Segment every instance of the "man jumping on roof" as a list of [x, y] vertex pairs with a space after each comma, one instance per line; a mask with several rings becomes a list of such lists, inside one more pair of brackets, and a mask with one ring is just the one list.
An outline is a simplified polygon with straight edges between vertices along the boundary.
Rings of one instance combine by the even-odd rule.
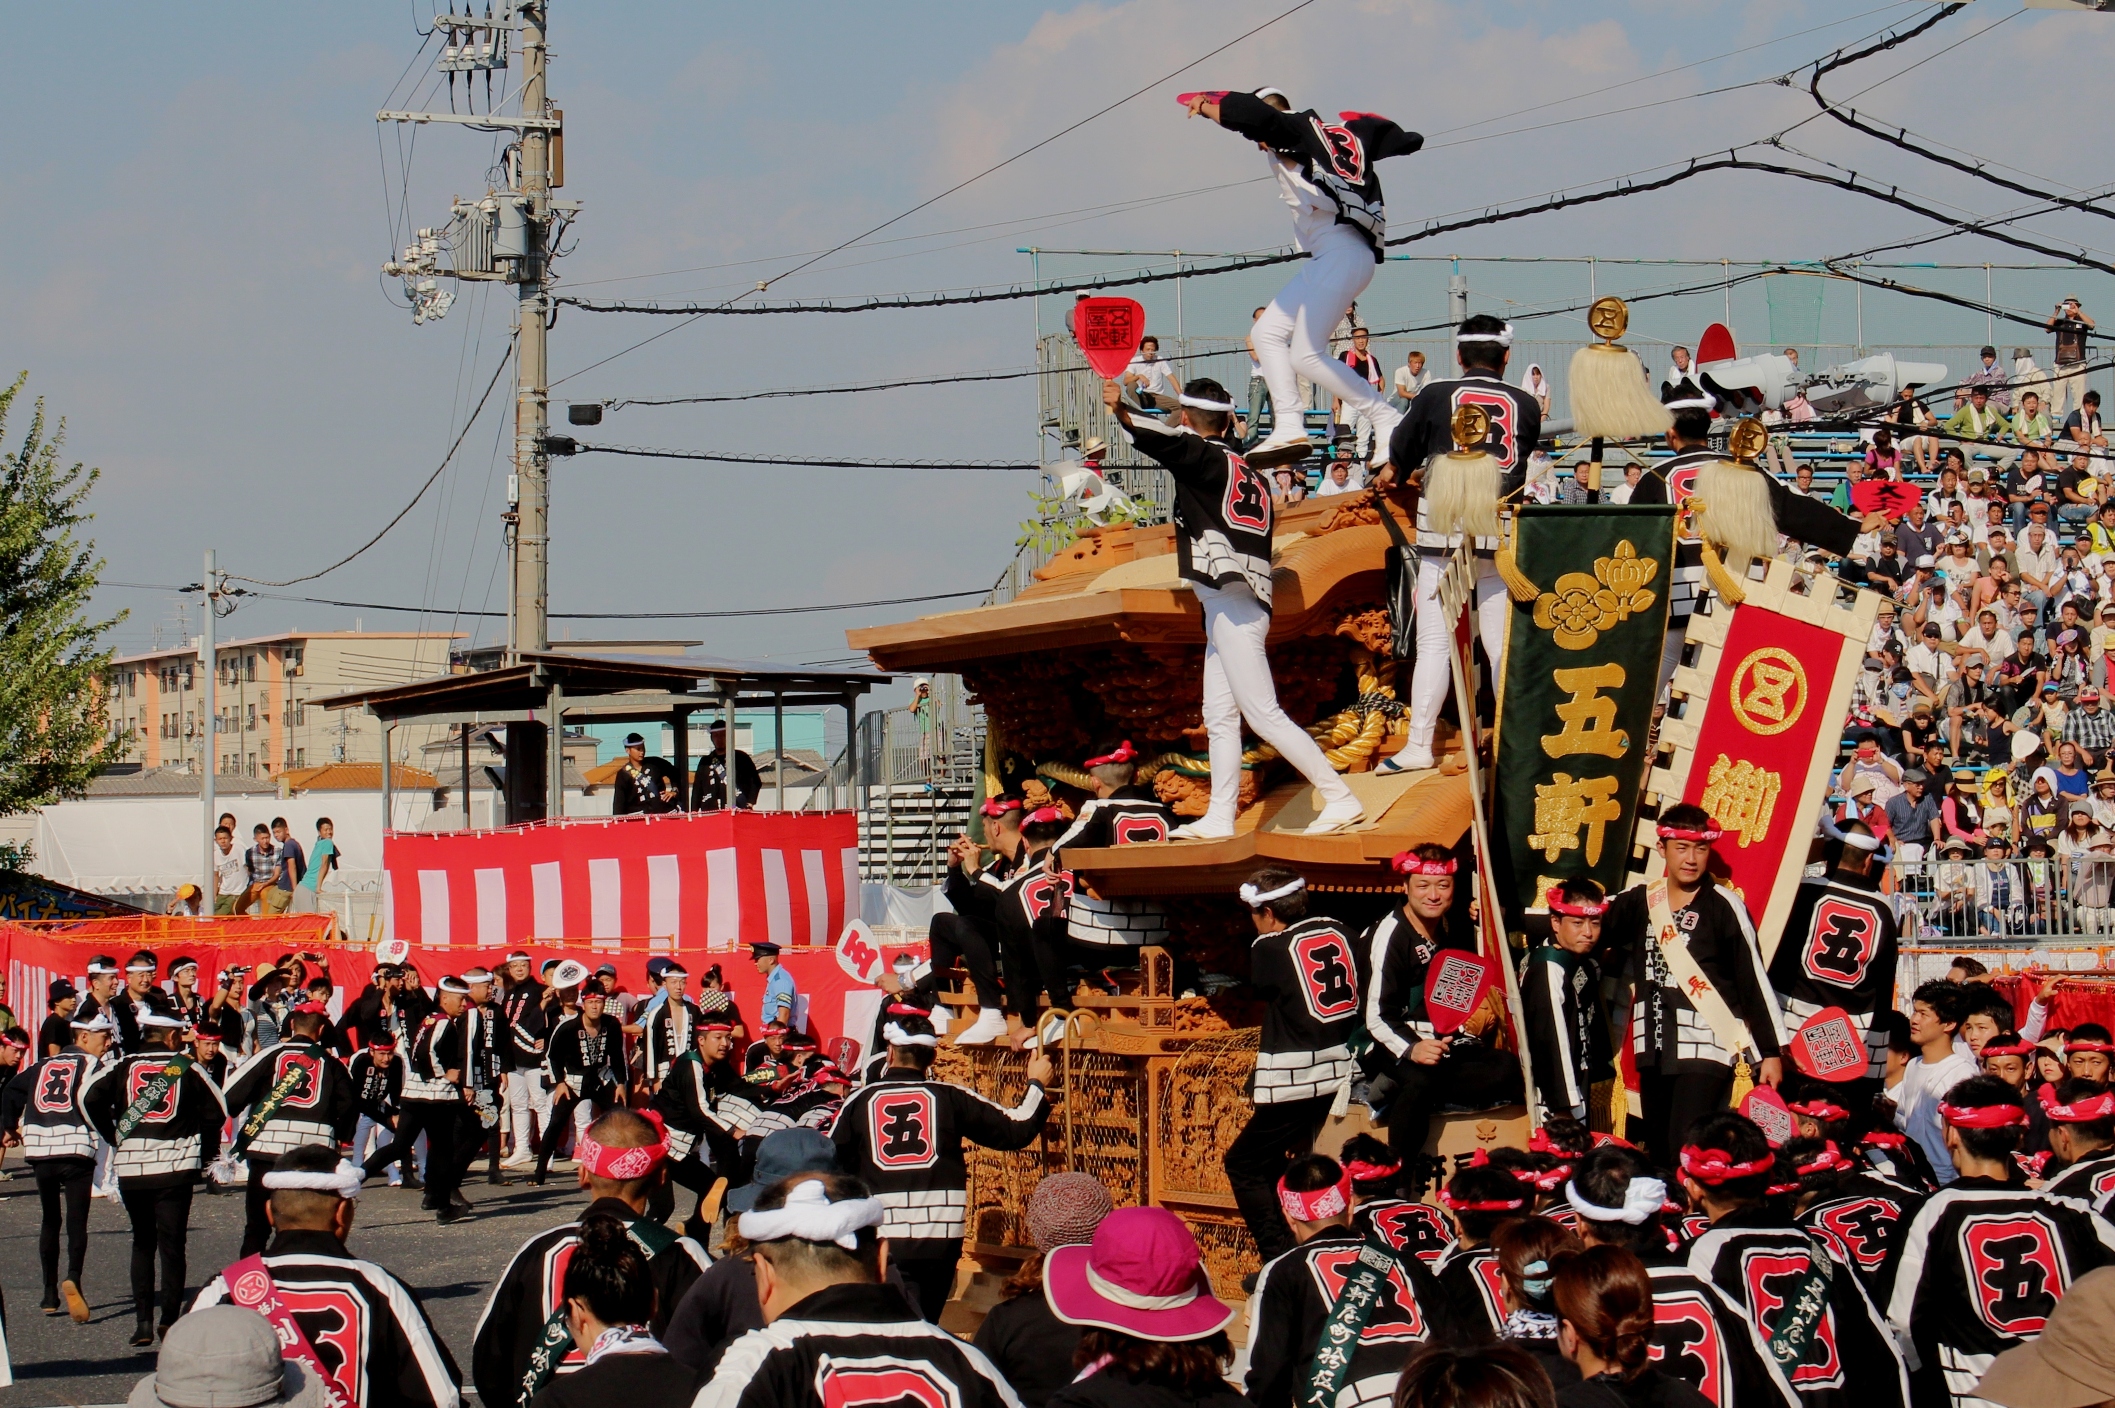
[[1372, 279], [1386, 238], [1383, 196], [1373, 165], [1381, 159], [1418, 152], [1424, 139], [1373, 113], [1345, 112], [1328, 124], [1314, 110], [1293, 111], [1284, 92], [1267, 86], [1252, 93], [1214, 92], [1183, 95], [1187, 109], [1258, 143], [1265, 152], [1283, 198], [1294, 212], [1295, 243], [1311, 257], [1254, 322], [1250, 339], [1278, 417], [1273, 433], [1247, 456], [1255, 467], [1267, 469], [1304, 458], [1311, 450], [1300, 409], [1299, 378], [1320, 386], [1375, 426], [1374, 464], [1386, 461], [1389, 439], [1401, 416], [1372, 386], [1329, 353], [1328, 337]]

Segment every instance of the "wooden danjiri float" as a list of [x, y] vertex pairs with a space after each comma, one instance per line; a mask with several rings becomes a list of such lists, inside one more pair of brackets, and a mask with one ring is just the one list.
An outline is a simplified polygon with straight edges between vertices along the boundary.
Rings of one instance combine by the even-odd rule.
[[[1221, 1161], [1251, 1112], [1243, 1092], [1258, 1044], [1259, 1007], [1242, 995], [1253, 928], [1234, 891], [1258, 865], [1282, 862], [1306, 875], [1317, 908], [1360, 930], [1401, 897], [1389, 858], [1420, 842], [1465, 848], [1473, 811], [1465, 761], [1443, 732], [1438, 769], [1389, 777], [1370, 770], [1402, 744], [1408, 667], [1393, 660], [1383, 590], [1388, 533], [1368, 495], [1290, 504], [1277, 515], [1270, 656], [1281, 704], [1319, 740], [1366, 808], [1368, 825], [1324, 837], [1299, 834], [1315, 813], [1307, 785], [1266, 749], [1248, 751], [1237, 834], [1230, 839], [1066, 851], [1077, 882], [1071, 921], [1147, 930], [1141, 965], [1115, 996], [1082, 984], [1056, 1061], [1061, 1097], [1041, 1142], [1015, 1155], [974, 1150], [965, 1255], [988, 1273], [1006, 1271], [1030, 1249], [1020, 1210], [1043, 1175], [1070, 1168], [1096, 1175], [1122, 1202], [1165, 1205], [1191, 1223], [1221, 1293], [1238, 1297], [1241, 1277], [1258, 1266], [1254, 1245], [1234, 1206]], [[1202, 612], [1178, 576], [1172, 527], [1090, 528], [1012, 601], [849, 633], [849, 642], [891, 672], [957, 671], [982, 702], [989, 726], [986, 791], [1055, 789], [1060, 801], [1083, 776], [1078, 763], [1106, 740], [1129, 739], [1140, 756], [1140, 778], [1184, 817], [1202, 815], [1209, 787], [1201, 716]], [[1010, 1104], [1023, 1091], [1023, 1056], [1000, 1047], [942, 1048], [937, 1073]], [[1526, 1143], [1525, 1112], [1517, 1107], [1435, 1120], [1434, 1151], [1462, 1158], [1479, 1145]], [[1198, 965], [1202, 996], [1177, 997], [1174, 963], [1162, 937]], [[1326, 1151], [1366, 1124], [1356, 1102], [1323, 1136]], [[1471, 1023], [1497, 1026], [1500, 1045], [1513, 1042], [1501, 997]], [[961, 992], [948, 1005], [975, 1004]]]

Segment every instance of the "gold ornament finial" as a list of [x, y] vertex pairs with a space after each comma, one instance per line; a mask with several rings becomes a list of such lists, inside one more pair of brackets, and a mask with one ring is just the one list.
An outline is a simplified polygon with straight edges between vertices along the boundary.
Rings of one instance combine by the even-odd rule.
[[1485, 454], [1490, 434], [1490, 414], [1485, 408], [1474, 405], [1461, 405], [1455, 410], [1451, 422], [1451, 433], [1456, 446], [1454, 454], [1466, 456]]
[[1736, 424], [1729, 436], [1729, 456], [1736, 462], [1753, 467], [1768, 445], [1768, 432], [1758, 419], [1746, 418]]
[[1607, 344], [1615, 344], [1627, 330], [1629, 316], [1627, 305], [1621, 298], [1612, 295], [1597, 298], [1588, 309], [1587, 322], [1590, 330]]

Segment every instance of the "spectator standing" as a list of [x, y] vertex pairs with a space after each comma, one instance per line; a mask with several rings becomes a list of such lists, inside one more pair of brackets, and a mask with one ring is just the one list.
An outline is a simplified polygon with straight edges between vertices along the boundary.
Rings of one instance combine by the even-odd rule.
[[271, 913], [266, 904], [266, 893], [275, 887], [279, 869], [277, 852], [269, 826], [259, 823], [253, 829], [253, 842], [245, 854], [246, 884], [242, 897], [235, 906], [235, 912], [239, 914], [254, 906], [262, 913]]
[[1407, 411], [1409, 404], [1432, 378], [1432, 373], [1428, 372], [1426, 355], [1423, 351], [1413, 349], [1408, 353], [1405, 365], [1394, 372], [1393, 381], [1394, 391], [1400, 403], [1399, 409]]
[[293, 898], [293, 911], [299, 913], [320, 913], [320, 884], [340, 863], [340, 854], [334, 840], [334, 822], [325, 816], [316, 820], [316, 837], [309, 850], [306, 869]]
[[[714, 751], [701, 760], [696, 770], [690, 810], [697, 812], [720, 810], [727, 805], [727, 762], [730, 752], [725, 721], [712, 724], [708, 734]], [[745, 810], [755, 807], [762, 790], [761, 777], [751, 754], [739, 749], [732, 749], [735, 771], [734, 795], [736, 808]]]
[[292, 908], [293, 892], [306, 874], [306, 862], [302, 847], [291, 837], [289, 825], [284, 817], [275, 817], [271, 825], [271, 832], [275, 847], [276, 861], [272, 886], [263, 895], [263, 910], [268, 915], [284, 914]]
[[213, 859], [215, 892], [212, 911], [216, 916], [233, 916], [247, 906], [249, 881], [248, 860], [245, 854], [235, 849], [233, 831], [228, 825], [219, 825], [214, 834], [216, 850]]
[[682, 781], [667, 760], [648, 756], [643, 735], [632, 733], [625, 738], [626, 762], [616, 775], [612, 795], [612, 815], [669, 813], [683, 808]]
[[1267, 311], [1267, 307], [1258, 307], [1253, 311], [1251, 332], [1245, 342], [1245, 349], [1249, 360], [1248, 411], [1245, 428], [1247, 441], [1252, 442], [1262, 436], [1261, 424], [1264, 412], [1272, 407], [1267, 380], [1255, 351], [1253, 330], [1255, 322]]
[[1978, 367], [1964, 379], [1966, 386], [1985, 388], [1990, 402], [2001, 410], [2010, 412], [2014, 401], [2009, 387], [2010, 377], [2008, 372], [1999, 365], [1996, 348], [1986, 345], [1980, 350]]
[[780, 960], [781, 949], [779, 945], [767, 942], [755, 942], [750, 945], [755, 966], [766, 981], [759, 1014], [762, 1023], [779, 1022], [789, 1031], [798, 1028], [798, 991], [791, 971], [785, 968]]
[[1941, 980], [1923, 982], [1914, 992], [1910, 1017], [1910, 1037], [1919, 1054], [1903, 1068], [1901, 1082], [1891, 1090], [1895, 1127], [1914, 1141], [1926, 1156], [1941, 1186], [1951, 1184], [1957, 1176], [1943, 1131], [1939, 1105], [1956, 1084], [1979, 1073], [1973, 1057], [1955, 1044], [1967, 997], [1959, 985]]
[[[1379, 397], [1389, 383], [1378, 358], [1370, 351], [1368, 328], [1355, 326], [1350, 345], [1339, 358], [1350, 370], [1353, 375], [1365, 381]], [[1358, 459], [1364, 463], [1370, 456], [1377, 428], [1372, 415], [1365, 410], [1354, 408], [1349, 424], [1353, 434]], [[1344, 404], [1340, 398], [1334, 398], [1332, 408], [1333, 419], [1341, 416]]]
[[2068, 296], [2056, 307], [2046, 326], [2054, 335], [2054, 371], [2051, 385], [2050, 406], [2052, 415], [2062, 415], [2067, 403], [2078, 404], [2080, 394], [2084, 392], [2088, 334], [2095, 326], [2094, 320], [2083, 313], [2080, 299]]

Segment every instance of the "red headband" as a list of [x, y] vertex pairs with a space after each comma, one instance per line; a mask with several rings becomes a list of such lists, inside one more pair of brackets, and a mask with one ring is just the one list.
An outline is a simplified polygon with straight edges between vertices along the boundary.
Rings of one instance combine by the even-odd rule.
[[1868, 1132], [1861, 1140], [1861, 1145], [1868, 1145], [1885, 1149], [1899, 1149], [1907, 1144], [1908, 1138], [1905, 1134], [1894, 1131], [1873, 1130]]
[[1997, 1056], [2016, 1056], [2024, 1058], [2031, 1058], [2039, 1048], [2036, 1044], [2027, 1042], [2022, 1037], [2009, 1044], [2001, 1044], [1995, 1040], [1985, 1043], [1980, 1053], [1982, 1057]]
[[1574, 1171], [1573, 1164], [1559, 1164], [1542, 1173], [1538, 1174], [1522, 1171], [1521, 1181], [1531, 1183], [1538, 1191], [1547, 1192], [1554, 1191], [1572, 1178]]
[[1399, 875], [1453, 876], [1457, 871], [1458, 863], [1452, 856], [1442, 862], [1419, 857], [1414, 852], [1406, 850], [1394, 856], [1391, 862], [1392, 869]]
[[2053, 1085], [2045, 1082], [2039, 1089], [2038, 1096], [2042, 1109], [2050, 1120], [2066, 1123], [2088, 1123], [2106, 1120], [2115, 1116], [2115, 1091], [2103, 1090], [2100, 1094], [2065, 1104], [2058, 1103]]
[[1515, 1211], [1522, 1209], [1526, 1203], [1524, 1198], [1506, 1200], [1466, 1201], [1459, 1199], [1449, 1191], [1443, 1189], [1438, 1196], [1443, 1205], [1456, 1212], [1492, 1212]]
[[1714, 821], [1702, 829], [1692, 828], [1671, 827], [1663, 824], [1656, 827], [1657, 837], [1662, 840], [1678, 839], [1707, 842], [1714, 842], [1722, 838], [1723, 832]]
[[315, 1001], [307, 1001], [292, 1007], [292, 1013], [299, 1014], [328, 1015], [327, 1006], [323, 1003]]
[[1795, 1172], [1802, 1177], [1852, 1167], [1852, 1160], [1841, 1154], [1834, 1141], [1828, 1141], [1810, 1163], [1795, 1165]]
[[902, 1002], [891, 1002], [885, 1009], [887, 1015], [902, 1016], [930, 1017], [931, 1013], [928, 1008]]
[[24, 1050], [28, 1049], [30, 1043], [28, 1039], [19, 1028], [10, 1028], [0, 1032], [0, 1042], [8, 1046]]
[[1687, 1144], [1680, 1152], [1680, 1168], [1699, 1183], [1714, 1185], [1767, 1172], [1775, 1165], [1775, 1154], [1767, 1152], [1759, 1158], [1743, 1163], [1734, 1163], [1727, 1152], [1715, 1149], [1703, 1149]]
[[1355, 1184], [1394, 1176], [1402, 1170], [1402, 1161], [1398, 1158], [1394, 1162], [1382, 1165], [1368, 1163], [1358, 1160], [1347, 1160], [1344, 1167]]
[[1550, 1138], [1546, 1127], [1537, 1129], [1531, 1137], [1528, 1147], [1530, 1153], [1551, 1153], [1568, 1156], [1575, 1155], [1578, 1151], [1568, 1148], [1557, 1146]]
[[698, 1028], [699, 1032], [732, 1032], [734, 1028], [733, 1022], [725, 1019], [709, 1018], [700, 1022]]
[[2088, 1039], [2083, 1041], [2066, 1041], [2062, 1050], [2066, 1056], [2076, 1053], [2097, 1053], [2106, 1054], [2115, 1053], [2115, 1044]]
[[2043, 1172], [2051, 1156], [2051, 1152], [2046, 1150], [2039, 1153], [2030, 1155], [2016, 1152], [2012, 1156], [2016, 1165], [2030, 1178], [2038, 1179], [2043, 1176]]
[[1023, 817], [1023, 825], [1044, 824], [1066, 820], [1063, 811], [1054, 804], [1039, 807]]
[[983, 803], [981, 809], [984, 816], [995, 818], [1003, 815], [1007, 812], [1020, 809], [1024, 804], [1021, 800], [994, 796]]
[[1580, 918], [1593, 918], [1602, 916], [1608, 908], [1607, 900], [1578, 903], [1573, 903], [1559, 899], [1553, 894], [1546, 900], [1550, 913]]
[[2023, 1107], [2007, 1103], [2001, 1103], [1979, 1107], [1954, 1105], [1941, 1100], [1936, 1108], [1944, 1121], [1957, 1127], [1983, 1129], [1996, 1129], [2027, 1123], [2030, 1118]]
[[1848, 1118], [1848, 1112], [1845, 1108], [1832, 1104], [1824, 1097], [1818, 1097], [1807, 1103], [1788, 1103], [1787, 1108], [1795, 1114], [1823, 1122], [1842, 1120]]
[[1289, 1221], [1309, 1223], [1323, 1221], [1341, 1215], [1350, 1209], [1352, 1178], [1347, 1170], [1336, 1183], [1321, 1189], [1305, 1192], [1288, 1189], [1282, 1177], [1277, 1182], [1277, 1193], [1282, 1211]]
[[667, 1156], [665, 1141], [641, 1147], [615, 1148], [602, 1145], [587, 1134], [582, 1134], [576, 1142], [576, 1160], [594, 1176], [617, 1182], [630, 1182], [646, 1177]]
[[1114, 750], [1107, 754], [1086, 759], [1083, 766], [1090, 768], [1107, 764], [1114, 764], [1131, 762], [1138, 756], [1129, 740], [1125, 740]]

